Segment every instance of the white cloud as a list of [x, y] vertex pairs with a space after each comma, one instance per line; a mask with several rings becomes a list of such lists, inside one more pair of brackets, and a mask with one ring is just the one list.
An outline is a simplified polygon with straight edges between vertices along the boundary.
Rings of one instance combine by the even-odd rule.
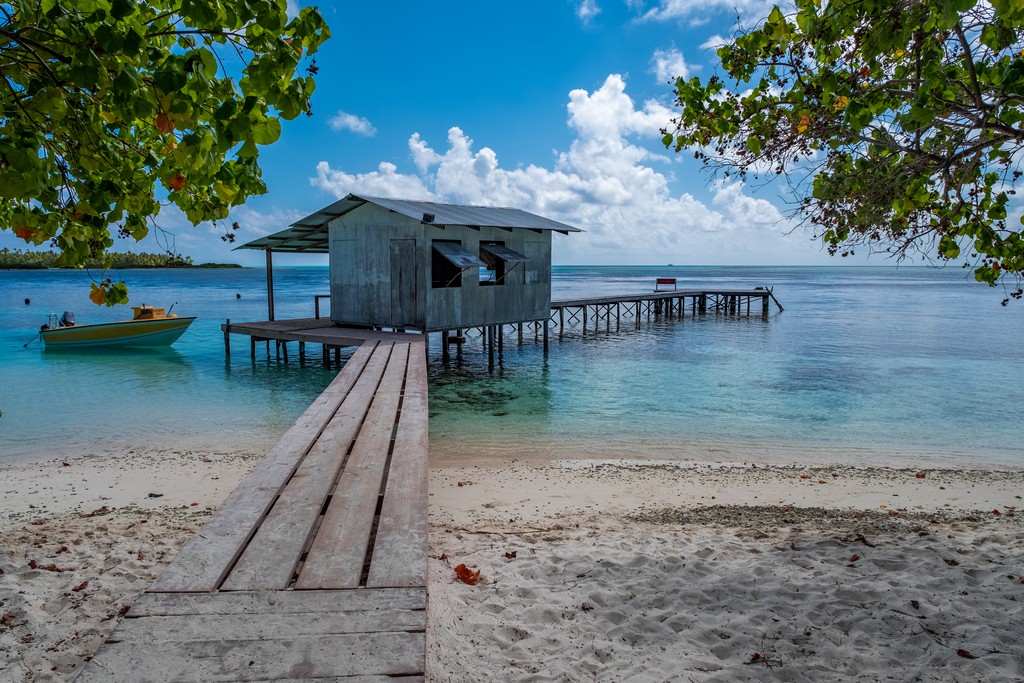
[[434, 199], [419, 177], [396, 173], [396, 165], [386, 162], [380, 162], [377, 171], [361, 174], [349, 174], [337, 169], [332, 169], [326, 160], [316, 164], [317, 176], [311, 179], [311, 185], [341, 198], [352, 192], [363, 193], [371, 195], [397, 197], [411, 199]]
[[[257, 258], [247, 251], [232, 252], [235, 247], [258, 238], [285, 229], [306, 214], [295, 209], [284, 209], [273, 204], [259, 210], [247, 205], [233, 207], [228, 217], [216, 223], [206, 222], [193, 226], [180, 209], [172, 204], [163, 207], [155, 220], [151, 222], [149, 235], [138, 243], [130, 240], [120, 241], [115, 245], [115, 251], [169, 251], [191, 255], [197, 263], [209, 261], [262, 263], [262, 256]], [[220, 239], [229, 232], [236, 234], [234, 243]]]
[[660, 83], [670, 82], [674, 83], [679, 78], [689, 78], [691, 68], [686, 62], [681, 52], [674, 46], [665, 50], [656, 50], [652, 57], [652, 64], [651, 71]]
[[362, 117], [340, 111], [328, 121], [332, 130], [336, 131], [345, 130], [364, 136], [371, 137], [375, 135], [377, 131], [370, 121]]
[[793, 3], [776, 0], [658, 0], [657, 5], [640, 16], [640, 21], [659, 21], [688, 20], [692, 23], [701, 24], [706, 23], [712, 15], [726, 14], [737, 18], [742, 26], [752, 26], [767, 18], [773, 6], [778, 5], [785, 12], [793, 10]]
[[689, 193], [673, 193], [672, 176], [653, 168], [682, 161], [682, 157], [660, 150], [660, 129], [668, 124], [672, 110], [652, 100], [639, 107], [627, 94], [623, 77], [613, 74], [594, 92], [578, 89], [569, 93], [568, 124], [575, 136], [568, 150], [559, 154], [550, 168], [534, 165], [504, 168], [492, 147], [478, 147], [460, 127], [450, 128], [445, 150], [437, 150], [415, 133], [408, 142], [415, 173], [403, 174], [392, 164], [382, 163], [376, 172], [352, 175], [320, 161], [312, 184], [339, 198], [351, 192], [469, 204], [516, 207], [584, 228], [588, 233], [557, 241], [556, 260], [561, 263], [639, 263], [646, 262], [761, 263], [783, 250], [787, 226], [773, 203], [747, 195], [744, 184], [734, 181], [717, 183], [710, 188], [710, 206]]
[[293, 209], [286, 210], [276, 206], [272, 206], [267, 210], [255, 210], [243, 205], [232, 209], [229, 217], [225, 223], [229, 226], [237, 222], [238, 226], [237, 243], [243, 243], [284, 229], [304, 216], [303, 212]]
[[731, 40], [717, 34], [715, 34], [704, 41], [700, 46], [701, 49], [708, 50], [717, 51], [717, 49], [731, 42]]
[[601, 11], [600, 7], [597, 4], [596, 0], [581, 0], [576, 11], [577, 15], [585, 25], [590, 23], [591, 20], [598, 15]]

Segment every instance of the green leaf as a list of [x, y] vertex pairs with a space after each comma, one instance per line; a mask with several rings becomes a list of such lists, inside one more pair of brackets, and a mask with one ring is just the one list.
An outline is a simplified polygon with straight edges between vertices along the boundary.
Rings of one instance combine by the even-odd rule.
[[[266, 191], [259, 166], [259, 147], [280, 139], [282, 118], [307, 110], [314, 85], [298, 64], [297, 53], [282, 43], [280, 27], [287, 17], [282, 0], [183, 0], [179, 3], [168, 0], [16, 0], [5, 5], [0, 57], [5, 85], [0, 96], [0, 230], [19, 231], [33, 242], [55, 241], [64, 264], [78, 265], [101, 256], [113, 244], [109, 227], [115, 223], [136, 239], [145, 235], [148, 219], [158, 214], [163, 191], [157, 186], [179, 169], [188, 179], [188, 191], [174, 191], [169, 198], [194, 222], [226, 217], [227, 207]], [[314, 8], [303, 8], [289, 26], [287, 35], [311, 55], [331, 33]], [[227, 42], [226, 32], [250, 29], [255, 39], [241, 52]], [[122, 287], [113, 284], [104, 288], [104, 302], [122, 301]], [[221, 63], [246, 74], [243, 86], [219, 71]], [[32, 48], [10, 36], [33, 36]], [[77, 198], [73, 208], [66, 205], [69, 196]], [[174, 140], [182, 140], [180, 152], [174, 149]]]
[[262, 118], [253, 122], [252, 130], [253, 134], [253, 141], [257, 144], [264, 145], [271, 144], [276, 141], [280, 137], [281, 129], [280, 122], [275, 118]]
[[960, 246], [952, 236], [948, 235], [943, 235], [939, 243], [939, 252], [942, 257], [946, 259], [955, 259], [960, 255], [961, 251]]

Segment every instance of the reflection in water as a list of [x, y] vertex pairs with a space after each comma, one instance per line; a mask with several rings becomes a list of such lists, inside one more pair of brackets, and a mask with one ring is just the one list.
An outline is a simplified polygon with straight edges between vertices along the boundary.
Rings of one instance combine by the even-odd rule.
[[89, 375], [104, 384], [94, 387], [99, 390], [113, 390], [120, 386], [135, 389], [152, 390], [161, 388], [169, 382], [188, 383], [195, 381], [197, 370], [187, 357], [172, 347], [142, 347], [67, 349], [56, 349], [48, 347], [44, 349], [44, 358], [57, 373]]

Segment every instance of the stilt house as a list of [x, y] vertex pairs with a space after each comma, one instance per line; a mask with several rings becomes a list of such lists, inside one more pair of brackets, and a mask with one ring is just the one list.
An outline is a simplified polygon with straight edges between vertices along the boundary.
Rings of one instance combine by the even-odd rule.
[[329, 253], [331, 318], [336, 325], [418, 330], [428, 332], [548, 319], [550, 314], [552, 232], [575, 233], [580, 229], [517, 209], [432, 203], [352, 194], [294, 223], [286, 230], [250, 242], [239, 248], [266, 250], [270, 270], [272, 253]]

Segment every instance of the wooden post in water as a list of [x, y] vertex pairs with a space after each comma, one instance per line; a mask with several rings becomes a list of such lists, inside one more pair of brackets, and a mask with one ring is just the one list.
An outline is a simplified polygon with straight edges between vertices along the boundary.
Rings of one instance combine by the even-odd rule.
[[[272, 274], [272, 249], [267, 248], [266, 251], [266, 270], [268, 301], [268, 320], [272, 321], [275, 320], [274, 301], [273, 272]], [[268, 347], [268, 356], [269, 354], [269, 345]]]
[[448, 364], [450, 360], [449, 353], [449, 335], [447, 330], [443, 330], [441, 333], [442, 355], [442, 361], [444, 364]]
[[543, 352], [545, 356], [548, 354], [549, 346], [549, 338], [548, 321], [546, 318], [543, 324]]
[[494, 370], [494, 331], [493, 326], [485, 326], [485, 344], [488, 354], [488, 362], [489, 370]]
[[230, 358], [230, 319], [226, 319], [226, 322], [224, 328], [224, 336], [225, 354], [227, 358]]

